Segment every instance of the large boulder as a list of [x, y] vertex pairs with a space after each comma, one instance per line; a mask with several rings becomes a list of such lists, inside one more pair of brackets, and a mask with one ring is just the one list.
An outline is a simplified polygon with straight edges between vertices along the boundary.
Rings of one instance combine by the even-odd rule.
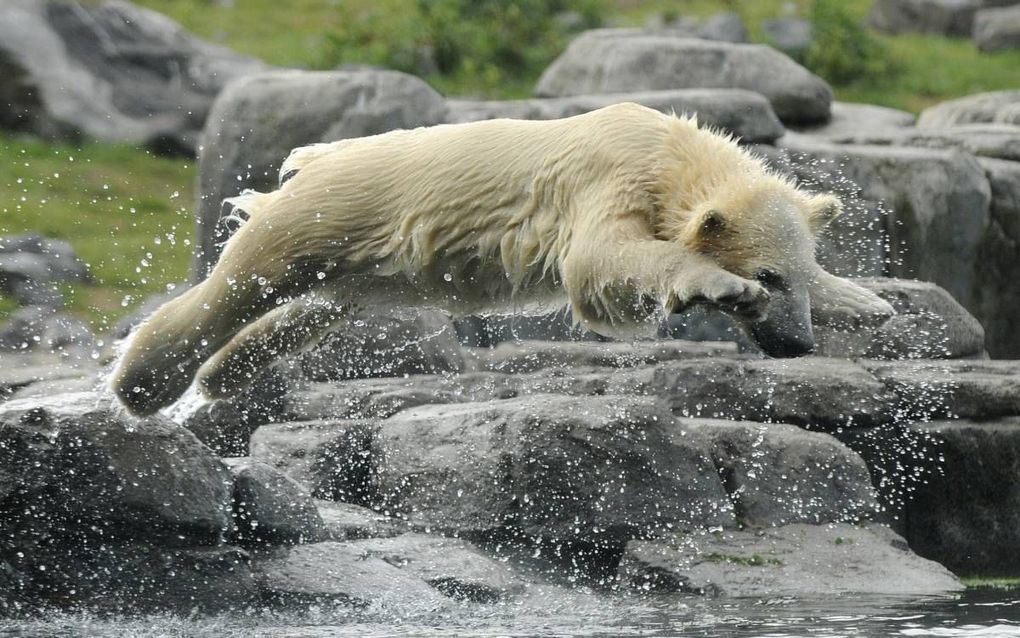
[[983, 9], [977, 12], [974, 19], [973, 37], [978, 48], [982, 51], [987, 52], [1008, 49], [1020, 49], [1020, 5], [998, 8]]
[[833, 136], [859, 134], [863, 132], [880, 131], [912, 126], [917, 119], [914, 115], [906, 111], [868, 104], [840, 102], [836, 101], [831, 104], [831, 118], [827, 123], [795, 127], [798, 132], [826, 138]]
[[376, 557], [421, 579], [442, 593], [455, 599], [486, 603], [493, 603], [523, 591], [525, 584], [510, 567], [486, 555], [471, 543], [461, 539], [440, 537], [414, 533], [392, 537], [361, 540], [350, 543], [350, 547], [368, 557]]
[[[880, 225], [875, 226], [866, 208], [860, 213], [852, 207], [846, 220], [837, 220], [837, 224], [858, 224], [864, 246], [887, 246], [888, 274], [898, 277], [921, 279], [939, 284], [965, 307], [978, 314], [977, 291], [984, 283], [978, 279], [977, 264], [990, 217], [991, 192], [984, 170], [971, 155], [956, 151], [858, 145], [834, 145], [803, 137], [783, 139], [790, 160], [785, 169], [809, 183], [853, 196], [855, 186], [859, 191], [859, 198], [884, 204], [886, 214]], [[844, 275], [871, 274], [871, 264], [865, 262], [858, 273], [839, 272]], [[839, 172], [827, 172], [818, 166], [839, 167]]]
[[[1020, 485], [1016, 480], [1020, 467], [1020, 419], [1012, 417], [988, 422], [965, 420], [919, 423], [909, 426], [910, 440], [894, 432], [878, 432], [868, 439], [862, 438], [854, 443], [874, 466], [876, 478], [885, 477], [887, 481], [894, 481], [895, 474], [919, 474], [924, 479], [911, 485], [906, 495], [885, 494], [912, 549], [922, 556], [939, 562], [957, 573], [1014, 575], [1020, 568], [1020, 558], [1016, 551], [1020, 538]], [[915, 441], [909, 448], [902, 445], [903, 439]], [[890, 482], [890, 488], [898, 487], [895, 482]], [[892, 449], [900, 452], [890, 456]]]
[[879, 509], [868, 470], [862, 458], [831, 436], [823, 433], [809, 432], [792, 425], [777, 423], [770, 424], [701, 419], [679, 419], [680, 427], [676, 435], [705, 444], [732, 500], [738, 524], [751, 527], [775, 526], [796, 523], [856, 522], [868, 518]]
[[936, 285], [926, 282], [887, 278], [867, 278], [856, 281], [890, 303], [897, 313], [878, 325], [857, 325], [849, 318], [844, 322], [834, 321], [829, 325], [815, 325], [816, 354], [830, 357], [884, 359], [915, 359], [924, 358], [945, 359], [983, 356], [985, 342], [984, 331], [980, 323], [943, 289]]
[[725, 531], [720, 534], [694, 534], [661, 541], [630, 541], [619, 566], [620, 580], [639, 590], [672, 591], [739, 597], [765, 597], [770, 599], [786, 596], [810, 597], [867, 594], [896, 595], [938, 595], [962, 590], [963, 586], [950, 572], [937, 563], [919, 557], [910, 551], [905, 541], [887, 528], [877, 525], [858, 526], [843, 523], [828, 525], [795, 524], [761, 530]]
[[266, 464], [245, 457], [224, 459], [234, 477], [234, 514], [237, 526], [236, 537], [240, 543], [248, 545], [271, 545], [315, 542], [325, 540], [328, 536], [326, 526], [309, 494], [297, 482]]
[[421, 579], [388, 563], [381, 558], [368, 555], [350, 545], [330, 541], [279, 550], [254, 564], [256, 581], [263, 599], [275, 605], [284, 607], [314, 605], [319, 607], [333, 605], [359, 607], [374, 606], [391, 612], [398, 611], [403, 614], [436, 609], [443, 604], [444, 597]]
[[0, 350], [12, 350], [17, 351], [36, 350], [60, 352], [92, 347], [95, 343], [95, 338], [88, 323], [72, 314], [43, 306], [30, 306], [21, 308], [11, 313], [6, 322], [0, 326]]
[[667, 113], [695, 115], [701, 125], [731, 133], [747, 143], [770, 143], [783, 134], [784, 129], [768, 101], [758, 93], [737, 89], [694, 89], [650, 91], [638, 91], [620, 95], [614, 94], [579, 95], [567, 97], [508, 101], [488, 101], [457, 99], [449, 101], [449, 122], [464, 122], [500, 118], [545, 120], [573, 116], [620, 102], [634, 102]]
[[264, 426], [253, 436], [252, 455], [286, 467], [296, 478], [310, 480], [325, 495], [399, 513], [415, 525], [462, 534], [480, 534], [509, 529], [539, 538], [596, 540], [619, 539], [681, 527], [732, 525], [731, 506], [705, 450], [669, 435], [674, 426], [671, 415], [648, 398], [617, 396], [578, 398], [550, 395], [536, 395], [518, 399], [468, 404], [421, 406], [378, 422], [315, 422]]
[[890, 33], [918, 32], [965, 37], [970, 37], [976, 12], [986, 4], [985, 0], [875, 0], [868, 16], [869, 24], [879, 30]]
[[978, 259], [978, 277], [981, 284], [977, 291], [977, 305], [974, 312], [980, 317], [985, 330], [988, 351], [994, 358], [1020, 358], [1020, 331], [1016, 331], [1016, 318], [1020, 316], [1020, 289], [1016, 284], [1020, 279], [1020, 261], [1017, 256], [1020, 245], [1020, 163], [981, 158], [980, 163], [991, 186], [990, 220]]
[[559, 97], [584, 94], [653, 91], [692, 88], [739, 88], [758, 92], [766, 97], [781, 120], [788, 123], [824, 122], [829, 119], [832, 92], [826, 83], [780, 52], [763, 45], [736, 44], [673, 36], [663, 33], [651, 34], [637, 29], [602, 29], [584, 33], [574, 40], [563, 54], [544, 72], [535, 89], [535, 95], [542, 97]]
[[83, 136], [107, 142], [144, 143], [163, 151], [194, 153], [198, 136], [213, 99], [229, 81], [265, 69], [266, 64], [199, 40], [164, 15], [117, 0], [111, 0], [98, 5], [59, 0], [5, 0], [0, 11], [0, 128], [36, 134], [51, 139], [74, 139]]
[[442, 97], [421, 80], [413, 76], [393, 71], [360, 70], [326, 72], [284, 71], [272, 72], [246, 77], [232, 84], [215, 102], [202, 135], [202, 148], [199, 158], [195, 277], [201, 280], [219, 255], [220, 244], [230, 235], [230, 229], [219, 224], [222, 200], [248, 188], [262, 191], [276, 189], [278, 168], [293, 148], [309, 144], [382, 133], [391, 130], [443, 123], [446, 118], [446, 105]]
[[76, 283], [91, 282], [91, 277], [88, 268], [77, 256], [70, 244], [66, 241], [46, 238], [33, 234], [0, 237], [0, 293], [12, 297], [22, 305], [31, 306], [60, 307], [63, 303], [63, 297], [53, 284], [60, 282], [72, 282]]
[[966, 124], [990, 123], [994, 122], [1020, 124], [1020, 90], [1007, 90], [972, 95], [940, 103], [924, 110], [918, 118], [918, 128], [941, 128]]
[[[56, 354], [25, 351], [16, 353], [3, 353], [0, 368], [0, 401], [6, 400], [13, 395], [24, 396], [28, 395], [30, 390], [38, 386], [46, 386], [51, 389], [62, 384], [67, 385], [85, 384], [91, 388], [98, 386], [99, 369], [91, 360], [77, 361]], [[60, 393], [49, 392], [45, 397]]]
[[977, 156], [996, 158], [1015, 161], [1020, 160], [1020, 126], [1004, 123], [978, 123], [974, 124], [962, 124], [941, 128], [935, 127], [856, 131], [838, 135], [829, 135], [829, 140], [840, 143], [921, 147], [940, 149], [960, 149]]
[[169, 545], [214, 544], [232, 530], [232, 480], [229, 470], [186, 429], [157, 415], [138, 422], [122, 413], [111, 398], [95, 393], [78, 393], [9, 401], [0, 406], [0, 505], [3, 534], [7, 542], [30, 543], [64, 533], [98, 534], [108, 539], [160, 541]]

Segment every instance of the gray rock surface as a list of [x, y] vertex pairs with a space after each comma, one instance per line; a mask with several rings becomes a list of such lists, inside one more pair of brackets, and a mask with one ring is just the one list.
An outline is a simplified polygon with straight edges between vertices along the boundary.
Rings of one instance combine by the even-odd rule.
[[997, 8], [988, 8], [977, 11], [974, 18], [973, 33], [973, 38], [979, 50], [987, 52], [1011, 49], [1020, 49], [1020, 5]]
[[0, 106], [0, 128], [39, 135], [51, 139], [75, 139], [82, 136], [108, 142], [145, 143], [161, 151], [195, 153], [197, 137], [213, 99], [230, 80], [267, 68], [263, 63], [200, 40], [160, 13], [115, 0], [98, 5], [56, 0], [6, 0], [0, 8], [0, 90], [5, 97]]
[[500, 118], [545, 120], [572, 116], [621, 102], [633, 102], [667, 113], [696, 115], [700, 124], [731, 133], [748, 143], [757, 142], [770, 143], [783, 134], [784, 128], [767, 100], [759, 94], [748, 90], [721, 88], [709, 89], [692, 88], [688, 89], [644, 91], [638, 90], [623, 94], [602, 94], [506, 101], [488, 101], [461, 99], [449, 99], [449, 121], [454, 123]]
[[760, 28], [766, 42], [785, 53], [796, 56], [804, 53], [812, 45], [812, 33], [811, 24], [806, 20], [795, 18], [776, 18], [762, 21]]
[[3, 353], [0, 362], [0, 401], [7, 399], [16, 393], [24, 394], [36, 385], [84, 382], [93, 387], [98, 386], [98, 367], [90, 360], [84, 361], [65, 358], [55, 354], [26, 351], [15, 353]]
[[743, 43], [748, 41], [748, 35], [747, 30], [739, 14], [732, 11], [722, 11], [709, 16], [698, 25], [694, 34], [701, 39], [736, 43]]
[[981, 284], [977, 291], [976, 313], [981, 319], [985, 330], [988, 350], [992, 357], [1015, 359], [1020, 357], [1020, 331], [1016, 331], [1016, 318], [1020, 316], [1020, 289], [1016, 284], [1020, 279], [1020, 261], [1017, 256], [1020, 245], [1020, 163], [1000, 160], [979, 159], [991, 186], [990, 219], [978, 261], [978, 273]]
[[879, 30], [890, 33], [902, 33], [915, 32], [967, 37], [971, 35], [975, 13], [985, 5], [984, 0], [874, 0], [868, 18], [870, 25]]
[[1012, 119], [1010, 114], [1016, 114], [1015, 110], [1020, 101], [1020, 90], [1008, 90], [975, 94], [937, 104], [922, 111], [917, 122], [918, 128], [942, 128], [966, 124], [989, 123], [997, 122], [1017, 124], [1020, 120]]
[[781, 53], [767, 46], [724, 43], [654, 34], [632, 29], [602, 29], [584, 33], [574, 40], [563, 54], [546, 69], [536, 86], [535, 95], [542, 97], [557, 97], [598, 93], [616, 93], [693, 88], [740, 88], [758, 92], [768, 98], [779, 118], [786, 123], [822, 122], [828, 120], [832, 91], [824, 82]]
[[829, 357], [883, 359], [957, 358], [980, 357], [984, 351], [984, 331], [980, 323], [943, 289], [931, 283], [889, 278], [870, 278], [857, 281], [892, 304], [897, 314], [877, 326], [856, 326], [851, 322], [841, 325], [815, 325], [816, 354]]
[[254, 563], [256, 581], [263, 598], [272, 603], [284, 606], [311, 605], [337, 605], [374, 608], [395, 611], [405, 614], [434, 609], [442, 605], [444, 597], [423, 581], [410, 573], [393, 566], [380, 558], [369, 556], [349, 545], [333, 542], [323, 542], [278, 550], [276, 554]]
[[[882, 224], [876, 227], [866, 215], [860, 218], [852, 208], [847, 220], [836, 223], [859, 223], [863, 244], [870, 247], [888, 245], [888, 275], [934, 282], [944, 288], [965, 307], [977, 314], [977, 291], [983, 283], [977, 276], [977, 263], [990, 217], [991, 191], [983, 169], [972, 156], [956, 151], [891, 147], [827, 144], [801, 137], [793, 139], [788, 136], [782, 140], [793, 162], [787, 168], [797, 176], [823, 189], [852, 192], [854, 185], [860, 189], [858, 197], [871, 202], [883, 202], [887, 213]], [[870, 264], [864, 262], [858, 274], [872, 274]]]
[[863, 133], [908, 127], [914, 125], [916, 117], [908, 112], [875, 105], [834, 101], [831, 107], [831, 120], [823, 124], [804, 127], [796, 127], [796, 131], [803, 133], [826, 138], [836, 136], [854, 135]]
[[725, 342], [698, 342], [672, 340], [625, 343], [621, 342], [601, 343], [528, 341], [503, 343], [491, 349], [485, 348], [471, 349], [468, 353], [476, 369], [507, 373], [526, 373], [548, 368], [575, 367], [609, 367], [614, 368], [631, 367], [664, 361], [735, 355], [737, 351], [736, 344]]
[[981, 123], [979, 124], [963, 124], [942, 128], [931, 127], [919, 128], [902, 128], [893, 130], [861, 131], [829, 136], [830, 140], [839, 143], [921, 147], [939, 149], [961, 149], [974, 155], [1015, 161], [1020, 160], [1020, 126], [1002, 123]]
[[380, 558], [386, 562], [423, 580], [431, 586], [451, 598], [482, 603], [495, 603], [522, 592], [526, 583], [507, 565], [491, 558], [470, 543], [461, 539], [440, 537], [414, 533], [394, 537], [369, 539], [352, 542], [349, 547], [365, 556]]
[[943, 566], [913, 554], [903, 539], [887, 528], [877, 525], [858, 526], [843, 523], [827, 525], [796, 524], [760, 530], [725, 531], [720, 534], [679, 535], [670, 541], [629, 541], [619, 568], [621, 578], [635, 588], [643, 590], [678, 591], [733, 596], [774, 597], [789, 596], [811, 597], [856, 594], [906, 595], [938, 595], [963, 590], [962, 584]]
[[378, 313], [365, 312], [355, 316], [340, 329], [324, 338], [318, 347], [301, 359], [301, 366], [306, 378], [317, 381], [414, 374], [458, 372], [464, 369], [465, 363], [454, 325], [447, 315], [434, 310], [407, 308], [397, 308]]
[[272, 545], [316, 542], [326, 540], [327, 530], [316, 506], [307, 491], [291, 478], [265, 464], [246, 457], [224, 459], [234, 478], [234, 515], [236, 523], [236, 539], [243, 545]]
[[673, 433], [675, 438], [704, 442], [731, 498], [738, 524], [747, 527], [763, 527], [799, 523], [857, 522], [869, 518], [879, 509], [868, 470], [861, 457], [827, 434], [806, 431], [793, 425], [696, 419], [679, 419], [679, 429]]
[[571, 539], [600, 536], [625, 537], [668, 526], [732, 524], [732, 513], [721, 484], [704, 450], [668, 438], [671, 415], [649, 399], [622, 396], [578, 398], [537, 394], [526, 398], [480, 403], [416, 407], [374, 424], [350, 421], [295, 423], [264, 426], [253, 435], [252, 456], [270, 459], [294, 477], [314, 484], [321, 494], [402, 515], [413, 524], [451, 532], [475, 534], [509, 528], [537, 537]]
[[200, 184], [197, 204], [196, 260], [195, 273], [200, 280], [219, 256], [219, 244], [229, 236], [229, 229], [217, 225], [221, 215], [221, 201], [247, 188], [264, 191], [276, 189], [279, 166], [293, 148], [308, 144], [376, 134], [395, 129], [437, 124], [446, 121], [446, 105], [441, 96], [416, 77], [394, 71], [361, 70], [328, 72], [280, 71], [248, 76], [232, 84], [214, 103], [202, 135], [202, 149], [199, 159]]
[[924, 421], [941, 418], [954, 418], [988, 420], [1020, 415], [1020, 362], [1003, 360], [981, 361], [959, 360], [937, 361], [918, 360], [889, 362], [863, 361], [862, 365], [897, 396], [896, 402], [889, 406], [894, 408], [897, 421], [915, 420]]
[[51, 307], [30, 306], [21, 308], [11, 313], [6, 321], [0, 328], [0, 350], [12, 350], [16, 351], [37, 350], [54, 352], [93, 347], [96, 340], [88, 323], [71, 314], [59, 311]]
[[0, 237], [0, 293], [12, 297], [22, 305], [56, 308], [61, 307], [64, 301], [62, 295], [54, 284], [61, 282], [91, 282], [91, 276], [87, 267], [77, 256], [70, 244], [66, 241], [41, 237], [37, 233]]
[[7, 542], [30, 544], [64, 530], [70, 533], [98, 534], [107, 539], [158, 541], [171, 545], [214, 544], [231, 529], [232, 480], [226, 467], [186, 429], [158, 416], [139, 421], [123, 415], [111, 400], [93, 392], [18, 400], [0, 404], [0, 509], [11, 514], [3, 518], [2, 532]]
[[408, 531], [406, 523], [398, 519], [381, 514], [362, 506], [323, 500], [314, 500], [323, 521], [328, 539], [335, 541], [346, 541], [370, 538], [385, 538], [399, 535]]

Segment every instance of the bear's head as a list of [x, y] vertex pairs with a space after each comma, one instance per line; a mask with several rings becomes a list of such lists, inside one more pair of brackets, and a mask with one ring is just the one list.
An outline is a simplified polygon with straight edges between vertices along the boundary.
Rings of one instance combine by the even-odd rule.
[[756, 281], [771, 294], [765, 316], [757, 320], [744, 320], [745, 326], [763, 351], [772, 356], [787, 357], [806, 355], [814, 349], [812, 319], [825, 321], [824, 314], [832, 298], [840, 298], [843, 314], [886, 316], [893, 314], [892, 308], [868, 290], [825, 272], [816, 262], [815, 251], [817, 233], [843, 211], [839, 199], [830, 194], [808, 195], [782, 180], [770, 177], [759, 183], [736, 188], [719, 189], [688, 213], [677, 231], [680, 240], [690, 248], [710, 258], [731, 273]]

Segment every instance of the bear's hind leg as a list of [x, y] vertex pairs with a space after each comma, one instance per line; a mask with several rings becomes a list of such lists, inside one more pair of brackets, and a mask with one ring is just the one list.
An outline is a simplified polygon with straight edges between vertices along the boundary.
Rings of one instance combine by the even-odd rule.
[[205, 396], [212, 399], [227, 398], [238, 394], [253, 381], [257, 374], [278, 359], [313, 345], [347, 315], [346, 310], [333, 301], [312, 296], [294, 301], [269, 312], [243, 329], [218, 351], [200, 368], [197, 377], [200, 389]]

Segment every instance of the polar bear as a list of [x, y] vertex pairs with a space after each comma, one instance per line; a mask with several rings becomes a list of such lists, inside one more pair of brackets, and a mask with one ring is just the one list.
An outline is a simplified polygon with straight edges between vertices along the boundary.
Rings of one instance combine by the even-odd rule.
[[174, 402], [196, 378], [207, 397], [225, 397], [239, 392], [260, 368], [342, 326], [352, 308], [390, 304], [433, 306], [458, 315], [541, 302], [568, 303], [575, 321], [596, 333], [620, 339], [655, 330], [662, 315], [699, 303], [713, 305], [738, 317], [765, 351], [776, 356], [798, 356], [813, 350], [811, 318], [891, 316], [889, 304], [854, 283], [825, 272], [815, 261], [815, 233], [842, 209], [834, 195], [810, 195], [768, 169], [729, 138], [699, 127], [694, 119], [663, 114], [630, 102], [563, 119], [544, 121], [494, 120], [400, 131], [298, 149], [282, 164], [280, 189], [269, 193], [248, 193], [227, 201], [247, 216], [205, 281], [157, 310], [134, 334], [112, 376], [112, 389], [132, 412], [145, 415]]

